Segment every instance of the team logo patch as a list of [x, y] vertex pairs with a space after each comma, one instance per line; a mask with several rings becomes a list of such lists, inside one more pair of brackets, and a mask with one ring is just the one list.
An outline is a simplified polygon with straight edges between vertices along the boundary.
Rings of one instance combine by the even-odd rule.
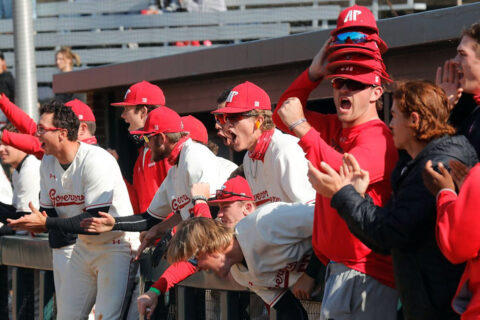
[[357, 16], [359, 16], [362, 12], [359, 10], [349, 10], [344, 20], [344, 23], [351, 21], [357, 21]]
[[125, 101], [127, 98], [127, 97], [131, 91], [129, 90], [131, 89], [128, 89], [125, 94], [124, 99]]
[[236, 91], [230, 91], [230, 92], [226, 100], [226, 102], [232, 102], [233, 98], [237, 95], [240, 94]]

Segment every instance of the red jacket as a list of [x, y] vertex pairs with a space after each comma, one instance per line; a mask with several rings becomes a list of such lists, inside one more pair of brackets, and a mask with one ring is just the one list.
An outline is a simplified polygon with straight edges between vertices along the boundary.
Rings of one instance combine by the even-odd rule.
[[[456, 264], [460, 263], [467, 262], [466, 267], [461, 279], [454, 299], [452, 305], [454, 310], [462, 315], [460, 319], [480, 319], [480, 263], [479, 259], [480, 247], [480, 218], [478, 210], [480, 206], [480, 164], [478, 164], [471, 169], [464, 182], [459, 193], [458, 197], [453, 190], [445, 189], [440, 192], [437, 199], [437, 223], [436, 230], [437, 242], [442, 252], [449, 261]], [[472, 295], [465, 300], [465, 290]]]
[[146, 212], [156, 192], [167, 175], [170, 165], [166, 159], [156, 162], [152, 161], [151, 156], [151, 150], [142, 146], [139, 150], [139, 155], [134, 165], [133, 180], [133, 188], [135, 191], [136, 200], [132, 200], [132, 205], [138, 204], [133, 208], [135, 214]]
[[[308, 69], [296, 79], [284, 93], [277, 104], [279, 108], [288, 97], [296, 97], [300, 99], [304, 108], [304, 112], [309, 124], [313, 127], [299, 142], [310, 162], [316, 167], [320, 168], [320, 162], [324, 161], [338, 171], [342, 161], [343, 153], [347, 152], [353, 154], [359, 162], [361, 167], [370, 172], [370, 185], [367, 192], [376, 205], [381, 206], [386, 203], [391, 194], [390, 175], [397, 161], [398, 157], [389, 128], [380, 120], [373, 120], [351, 128], [344, 128], [336, 115], [325, 115], [310, 111], [305, 108], [309, 94], [318, 86], [320, 82], [312, 82], [308, 77]], [[375, 253], [354, 236], [350, 232], [346, 224], [330, 205], [330, 199], [317, 194], [316, 201], [312, 242], [315, 254], [325, 265], [330, 261], [340, 262], [353, 269], [369, 275], [390, 287], [394, 287], [393, 269], [391, 257]], [[275, 124], [284, 131], [289, 132], [277, 114], [277, 108], [273, 117]]]

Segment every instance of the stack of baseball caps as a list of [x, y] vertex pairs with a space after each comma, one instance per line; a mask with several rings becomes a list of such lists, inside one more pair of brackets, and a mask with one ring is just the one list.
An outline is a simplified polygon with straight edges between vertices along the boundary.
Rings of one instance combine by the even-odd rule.
[[372, 85], [381, 85], [382, 82], [392, 82], [387, 72], [381, 56], [388, 48], [386, 44], [380, 37], [375, 19], [371, 11], [367, 8], [362, 6], [355, 5], [344, 10], [340, 13], [337, 22], [337, 28], [331, 32], [332, 38], [330, 45], [326, 49], [327, 67], [327, 78], [345, 78]]

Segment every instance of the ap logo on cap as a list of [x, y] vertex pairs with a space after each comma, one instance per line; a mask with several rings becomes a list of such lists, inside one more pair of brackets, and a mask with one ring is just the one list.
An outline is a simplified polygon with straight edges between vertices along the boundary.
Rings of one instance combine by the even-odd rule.
[[357, 16], [361, 14], [363, 12], [359, 10], [349, 10], [344, 20], [344, 23], [351, 21], [357, 21]]

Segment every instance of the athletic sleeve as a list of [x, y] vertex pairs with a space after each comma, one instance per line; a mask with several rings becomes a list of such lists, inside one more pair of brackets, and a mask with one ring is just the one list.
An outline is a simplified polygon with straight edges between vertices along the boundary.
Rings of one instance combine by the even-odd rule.
[[86, 211], [76, 216], [69, 218], [47, 217], [46, 222], [46, 226], [48, 230], [56, 230], [67, 233], [80, 234], [85, 234], [94, 235], [99, 233], [93, 233], [84, 231], [80, 224], [83, 219], [97, 217], [101, 217], [98, 215], [98, 211], [108, 212], [109, 208], [107, 205], [103, 207], [97, 207]]
[[37, 126], [35, 122], [27, 113], [10, 101], [6, 95], [2, 93], [0, 101], [0, 108], [3, 112], [7, 118], [21, 133], [25, 133], [30, 135], [34, 135], [37, 130]]
[[163, 221], [162, 219], [159, 219], [151, 215], [147, 212], [130, 216], [118, 217], [115, 218], [115, 224], [112, 230], [118, 230], [135, 232], [139, 232], [148, 230], [155, 225]]
[[20, 218], [24, 215], [28, 213], [27, 212], [23, 212], [17, 211], [15, 207], [11, 205], [0, 202], [0, 222], [5, 224], [7, 223], [6, 219], [11, 219], [15, 220]]
[[479, 189], [478, 185], [480, 180], [480, 165], [477, 165], [471, 169], [464, 182], [458, 196], [451, 190], [443, 190], [439, 193], [437, 201], [437, 215], [436, 232], [437, 242], [442, 252], [449, 261], [455, 264], [460, 263], [476, 258], [480, 250], [480, 220], [478, 214], [478, 209], [480, 205]]
[[160, 278], [151, 286], [161, 291], [159, 292], [165, 293], [170, 290], [173, 286], [179, 283], [187, 278], [197, 272], [197, 267], [191, 263], [187, 261], [182, 261], [173, 264], [167, 268]]
[[311, 111], [306, 108], [308, 98], [312, 91], [320, 84], [322, 80], [314, 82], [309, 79], [308, 73], [308, 69], [298, 76], [294, 81], [286, 90], [282, 95], [279, 100], [273, 114], [273, 120], [277, 128], [287, 133], [293, 134], [285, 125], [278, 115], [278, 110], [287, 99], [293, 97], [297, 97], [301, 102], [305, 116], [309, 123], [313, 125], [321, 121], [322, 115], [319, 113]]
[[[49, 244], [51, 248], [60, 248], [65, 246], [74, 244], [76, 241], [77, 235], [75, 234], [65, 232], [58, 230], [52, 229], [48, 231], [48, 236]], [[44, 211], [46, 212], [48, 217], [57, 217], [58, 219], [58, 214], [54, 208], [48, 208], [40, 207], [39, 211], [43, 212]]]
[[2, 143], [9, 145], [18, 149], [28, 154], [32, 154], [39, 160], [43, 158], [44, 152], [41, 146], [41, 143], [37, 137], [32, 135], [21, 133], [14, 132], [10, 132], [6, 130], [3, 130], [2, 137]]

